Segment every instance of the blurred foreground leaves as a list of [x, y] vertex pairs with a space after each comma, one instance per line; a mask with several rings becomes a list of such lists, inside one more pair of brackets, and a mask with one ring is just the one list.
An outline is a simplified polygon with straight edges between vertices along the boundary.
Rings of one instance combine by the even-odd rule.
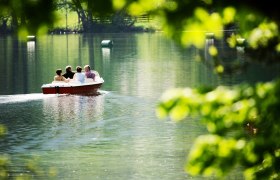
[[57, 175], [57, 171], [54, 167], [50, 167], [44, 168], [40, 166], [39, 165], [39, 161], [38, 157], [33, 156], [31, 159], [26, 158], [24, 161], [16, 166], [12, 165], [11, 158], [9, 155], [0, 154], [0, 178], [1, 180], [8, 179], [22, 180], [39, 179], [51, 179], [56, 177]]
[[238, 164], [244, 168], [244, 177], [247, 179], [265, 179], [272, 178], [279, 179], [280, 157], [280, 143], [278, 139], [280, 135], [280, 80], [264, 83], [259, 83], [254, 86], [244, 85], [235, 86], [231, 88], [220, 86], [213, 90], [209, 89], [192, 89], [188, 88], [182, 89], [175, 89], [165, 92], [157, 109], [157, 113], [159, 117], [163, 118], [168, 116], [175, 121], [179, 121], [185, 119], [190, 116], [195, 116], [200, 118], [202, 123], [206, 125], [209, 134], [198, 137], [189, 155], [187, 164], [185, 168], [187, 172], [193, 175], [202, 174], [206, 176], [214, 175], [221, 176], [225, 175]]
[[53, 23], [56, 19], [55, 18], [54, 10], [55, 10], [54, 4], [52, 0], [20, 0], [22, 1], [16, 0], [0, 0], [0, 20], [1, 24], [6, 26], [9, 24], [11, 24], [13, 30], [17, 32], [19, 36], [24, 39], [27, 35], [34, 34], [32, 35], [38, 34], [38, 35], [47, 33], [49, 27], [51, 27]]

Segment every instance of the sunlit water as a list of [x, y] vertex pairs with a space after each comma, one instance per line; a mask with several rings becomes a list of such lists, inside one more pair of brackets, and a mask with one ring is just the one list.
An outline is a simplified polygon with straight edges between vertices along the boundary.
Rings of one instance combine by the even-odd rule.
[[[187, 155], [196, 137], [207, 132], [205, 128], [198, 120], [189, 118], [179, 123], [175, 123], [167, 119], [160, 120], [156, 117], [155, 110], [160, 97], [167, 89], [179, 87], [195, 87], [201, 85], [225, 85], [229, 86], [243, 82], [253, 83], [259, 80], [264, 81], [270, 80], [279, 72], [279, 67], [273, 67], [267, 70], [260, 66], [254, 66], [243, 72], [235, 75], [219, 76], [212, 73], [212, 69], [194, 60], [198, 53], [195, 48], [182, 49], [160, 34], [100, 34], [94, 35], [69, 35], [40, 37], [36, 42], [20, 43], [10, 37], [0, 38], [0, 69], [2, 73], [0, 80], [1, 85], [0, 92], [0, 123], [6, 126], [8, 133], [0, 139], [0, 153], [9, 155], [11, 159], [12, 176], [28, 172], [25, 168], [29, 161], [33, 162], [40, 173], [34, 173], [34, 179], [49, 179], [48, 173], [56, 175], [52, 179], [196, 179], [204, 179], [200, 177], [191, 177], [183, 170]], [[41, 93], [41, 85], [52, 81], [56, 68], [63, 68], [69, 64], [75, 66], [89, 64], [98, 71], [105, 81], [101, 88], [99, 96], [57, 95], [45, 95]], [[114, 39], [114, 48], [100, 48], [101, 39]], [[231, 174], [230, 179], [241, 179], [241, 173]]]

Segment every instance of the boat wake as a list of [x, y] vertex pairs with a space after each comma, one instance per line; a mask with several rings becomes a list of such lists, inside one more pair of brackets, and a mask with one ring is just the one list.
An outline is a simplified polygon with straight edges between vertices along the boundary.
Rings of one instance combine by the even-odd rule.
[[9, 95], [1, 95], [0, 98], [0, 104], [14, 103], [25, 102], [31, 101], [40, 100], [48, 98], [57, 96], [56, 94], [46, 95], [45, 95], [41, 93], [34, 93], [30, 94], [25, 94]]
[[[50, 94], [36, 93], [32, 93], [30, 94], [25, 94], [7, 95], [0, 95], [0, 104], [6, 104], [15, 103], [24, 102], [40, 100], [56, 97], [67, 96], [72, 96], [68, 94]], [[99, 95], [104, 95], [109, 94], [109, 91], [100, 90], [98, 91]], [[78, 96], [80, 95], [76, 95], [74, 96]]]
[[105, 95], [111, 93], [108, 91], [102, 90], [98, 90], [98, 93], [101, 95]]

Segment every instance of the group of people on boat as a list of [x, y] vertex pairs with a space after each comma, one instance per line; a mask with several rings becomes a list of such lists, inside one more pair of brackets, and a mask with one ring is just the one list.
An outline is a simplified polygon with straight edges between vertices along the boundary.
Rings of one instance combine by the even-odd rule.
[[54, 77], [54, 81], [57, 82], [70, 82], [71, 80], [75, 82], [83, 83], [88, 79], [92, 79], [94, 82], [97, 75], [98, 77], [99, 75], [96, 71], [92, 71], [89, 65], [85, 65], [84, 68], [84, 72], [82, 72], [82, 68], [81, 66], [77, 66], [76, 68], [76, 72], [74, 72], [73, 73], [72, 68], [69, 64], [65, 69], [66, 72], [63, 75], [62, 73], [62, 69], [58, 69], [56, 70], [56, 74]]

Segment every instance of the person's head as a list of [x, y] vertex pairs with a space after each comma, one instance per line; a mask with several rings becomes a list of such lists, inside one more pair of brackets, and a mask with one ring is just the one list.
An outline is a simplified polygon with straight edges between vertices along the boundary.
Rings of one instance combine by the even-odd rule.
[[81, 72], [82, 70], [83, 69], [79, 66], [77, 66], [76, 69], [77, 72]]
[[85, 65], [84, 68], [85, 72], [91, 71], [90, 70], [90, 66], [89, 65]]
[[67, 65], [69, 66], [66, 66], [65, 70], [67, 71], [65, 72], [71, 72], [72, 71], [71, 66]]
[[60, 76], [62, 72], [62, 70], [61, 69], [57, 69], [56, 72], [56, 74]]

